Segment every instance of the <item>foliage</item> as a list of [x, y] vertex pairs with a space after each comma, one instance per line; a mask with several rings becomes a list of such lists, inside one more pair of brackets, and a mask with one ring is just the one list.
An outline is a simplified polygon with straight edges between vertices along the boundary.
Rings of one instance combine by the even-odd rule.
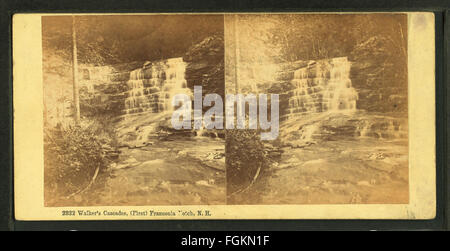
[[257, 130], [228, 130], [226, 136], [226, 155], [227, 177], [227, 189], [229, 194], [244, 188], [250, 184], [255, 176], [258, 168], [264, 169], [269, 165], [263, 143], [260, 139], [260, 132]]
[[[306, 15], [284, 14], [282, 15], [252, 15], [238, 18], [238, 23], [240, 51], [240, 59], [255, 68], [260, 64], [258, 60], [262, 60], [265, 64], [272, 63], [282, 65], [279, 70], [282, 74], [273, 81], [287, 82], [294, 76], [287, 74], [301, 67], [292, 69], [284, 68], [284, 65], [292, 65], [313, 60], [319, 60], [346, 56], [352, 65], [350, 75], [353, 87], [357, 90], [359, 97], [356, 108], [376, 112], [400, 112], [404, 114], [407, 110], [407, 16], [403, 14], [378, 14], [374, 15], [362, 14], [343, 15], [329, 14], [314, 14]], [[266, 87], [268, 92], [281, 93], [291, 88], [277, 82]], [[281, 97], [280, 107], [282, 111], [286, 105]]]
[[53, 196], [65, 196], [78, 191], [87, 186], [91, 180], [97, 168], [99, 168], [99, 173], [105, 173], [112, 161], [106, 153], [114, 148], [115, 141], [110, 132], [103, 127], [100, 122], [82, 120], [79, 125], [69, 125], [65, 127], [61, 127], [51, 130], [47, 130], [44, 138], [45, 146], [44, 151], [45, 180], [46, 190], [51, 192]]
[[372, 15], [291, 15], [288, 17], [281, 16], [276, 20], [278, 23], [274, 29], [270, 29], [272, 36], [271, 42], [275, 46], [279, 46], [282, 51], [279, 55], [282, 55], [283, 59], [288, 61], [305, 60], [314, 60], [335, 57], [347, 56], [359, 45], [375, 36], [387, 39], [390, 43], [385, 45], [387, 49], [393, 54], [401, 55], [405, 54], [406, 42], [405, 38], [406, 32], [406, 16], [402, 15], [388, 15], [380, 14], [376, 16]]
[[[207, 15], [133, 15], [129, 16], [117, 15], [76, 15], [75, 17], [77, 36], [78, 58], [80, 62], [85, 64], [104, 65], [135, 61], [156, 60], [182, 56], [189, 48], [214, 32], [223, 31], [223, 17], [217, 15], [213, 16]], [[72, 30], [72, 16], [49, 16], [43, 18], [42, 22], [44, 51], [49, 50], [57, 52], [67, 60], [71, 60]]]

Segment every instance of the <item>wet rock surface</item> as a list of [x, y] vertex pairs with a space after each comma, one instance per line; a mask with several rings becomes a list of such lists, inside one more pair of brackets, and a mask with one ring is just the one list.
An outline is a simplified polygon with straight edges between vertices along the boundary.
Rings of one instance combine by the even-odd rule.
[[391, 140], [407, 139], [408, 135], [408, 122], [407, 118], [394, 114], [390, 116], [373, 113], [368, 113], [364, 111], [356, 111], [352, 112], [332, 113], [321, 113], [306, 115], [289, 121], [282, 125], [281, 130], [281, 136], [283, 143], [292, 147], [308, 145], [324, 141], [336, 141], [350, 139], [354, 140], [368, 138]]
[[137, 148], [131, 148], [125, 147], [121, 148], [121, 154], [119, 162], [112, 169], [111, 177], [102, 188], [98, 189], [96, 199], [90, 202], [94, 201], [100, 205], [190, 205], [225, 204], [225, 174], [224, 141], [219, 139], [202, 138], [198, 139], [179, 139], [175, 141], [161, 141], [156, 144]]
[[292, 149], [283, 155], [278, 165], [272, 167], [270, 178], [263, 181], [266, 191], [260, 195], [258, 203], [267, 204], [321, 204], [336, 203], [340, 204], [357, 203], [366, 203], [370, 204], [381, 203], [408, 203], [408, 157], [405, 151], [408, 147], [407, 141], [403, 140], [397, 141], [386, 141], [381, 144], [377, 139], [365, 139], [363, 140], [352, 140], [330, 141], [317, 145], [313, 145], [297, 149]]
[[354, 112], [310, 114], [290, 121], [281, 127], [281, 143], [274, 147], [282, 153], [266, 174], [252, 190], [256, 194], [251, 204], [338, 204], [361, 203], [365, 204], [388, 203], [408, 203], [409, 199], [408, 180], [408, 134], [407, 119], [393, 114], [389, 116], [361, 111]]
[[312, 144], [306, 144], [301, 147], [282, 146], [278, 148], [282, 154], [272, 164], [269, 168], [262, 173], [257, 182], [247, 191], [239, 194], [233, 195], [231, 204], [380, 204], [409, 203], [408, 178], [409, 174], [408, 167], [408, 141], [404, 139], [388, 140], [371, 138], [357, 139], [352, 138], [335, 141], [323, 141]]

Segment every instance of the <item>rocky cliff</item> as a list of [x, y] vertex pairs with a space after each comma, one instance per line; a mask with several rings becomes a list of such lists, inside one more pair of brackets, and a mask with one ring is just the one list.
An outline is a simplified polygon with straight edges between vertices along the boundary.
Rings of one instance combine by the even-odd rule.
[[[366, 137], [391, 140], [407, 138], [408, 127], [406, 110], [406, 88], [400, 84], [392, 85], [393, 77], [385, 82], [377, 78], [380, 68], [375, 62], [384, 54], [375, 54], [364, 59], [361, 54], [358, 62], [352, 62], [345, 57], [311, 61], [300, 61], [280, 66], [280, 72], [276, 75], [277, 82], [272, 84], [266, 91], [270, 93], [280, 93], [281, 140], [286, 144], [290, 144], [294, 146], [304, 146], [308, 144], [324, 140], [348, 139]], [[385, 67], [386, 71], [392, 67]], [[380, 100], [383, 96], [387, 100]], [[402, 82], [402, 78], [396, 80]]]
[[201, 85], [203, 88], [203, 94], [216, 93], [222, 96], [224, 95], [224, 90], [225, 86], [224, 79], [224, 44], [223, 35], [215, 35], [205, 39], [198, 44], [190, 48], [187, 53], [183, 56], [183, 60], [187, 63], [185, 77], [187, 82], [187, 86], [192, 89], [194, 85]]
[[357, 103], [357, 108], [366, 110], [370, 112], [397, 113], [406, 114], [408, 107], [408, 96], [407, 62], [402, 60], [407, 58], [405, 50], [396, 53], [391, 49], [387, 49], [392, 47], [392, 42], [385, 38], [373, 37], [357, 45], [348, 58], [352, 63], [350, 76], [353, 85], [359, 94], [360, 97]]
[[[214, 93], [224, 96], [223, 37], [218, 34], [207, 38], [190, 48], [183, 57], [141, 63], [137, 64], [103, 67], [85, 67], [81, 70], [83, 77], [81, 92], [82, 102], [82, 112], [84, 116], [97, 116], [108, 115], [116, 121], [120, 140], [123, 145], [136, 146], [148, 143], [150, 137], [165, 137], [169, 135], [194, 136], [199, 133], [191, 131], [178, 131], [171, 128], [170, 123], [173, 108], [171, 104], [172, 99], [175, 94], [186, 94], [192, 97], [194, 85], [200, 85], [203, 89], [203, 94]], [[212, 131], [201, 131], [202, 134], [215, 137], [223, 137], [223, 133]]]

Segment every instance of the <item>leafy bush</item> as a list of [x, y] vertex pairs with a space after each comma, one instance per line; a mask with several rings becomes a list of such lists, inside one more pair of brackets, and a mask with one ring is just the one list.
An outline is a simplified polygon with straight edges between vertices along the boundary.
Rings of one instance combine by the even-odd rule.
[[105, 129], [99, 122], [89, 121], [83, 121], [78, 125], [71, 125], [64, 127], [60, 127], [50, 130], [46, 130], [44, 139], [45, 145], [44, 151], [45, 181], [47, 196], [67, 196], [80, 190], [88, 186], [98, 167], [100, 173], [107, 171], [109, 166], [112, 161], [107, 153], [115, 150], [115, 139], [111, 132]]
[[228, 130], [226, 136], [226, 155], [227, 177], [227, 191], [228, 195], [235, 193], [235, 192], [245, 188], [250, 185], [256, 174], [259, 168], [263, 169], [268, 166], [264, 145], [260, 139], [260, 132], [257, 130]]

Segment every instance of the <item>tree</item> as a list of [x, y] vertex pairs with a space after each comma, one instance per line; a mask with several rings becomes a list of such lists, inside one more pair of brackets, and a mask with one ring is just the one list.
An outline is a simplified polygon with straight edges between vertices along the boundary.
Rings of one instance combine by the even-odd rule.
[[72, 67], [73, 77], [73, 90], [74, 110], [75, 108], [74, 114], [74, 118], [76, 123], [79, 123], [80, 119], [80, 110], [79, 93], [78, 72], [78, 65], [77, 44], [76, 23], [75, 16], [72, 16], [72, 41], [73, 63]]

